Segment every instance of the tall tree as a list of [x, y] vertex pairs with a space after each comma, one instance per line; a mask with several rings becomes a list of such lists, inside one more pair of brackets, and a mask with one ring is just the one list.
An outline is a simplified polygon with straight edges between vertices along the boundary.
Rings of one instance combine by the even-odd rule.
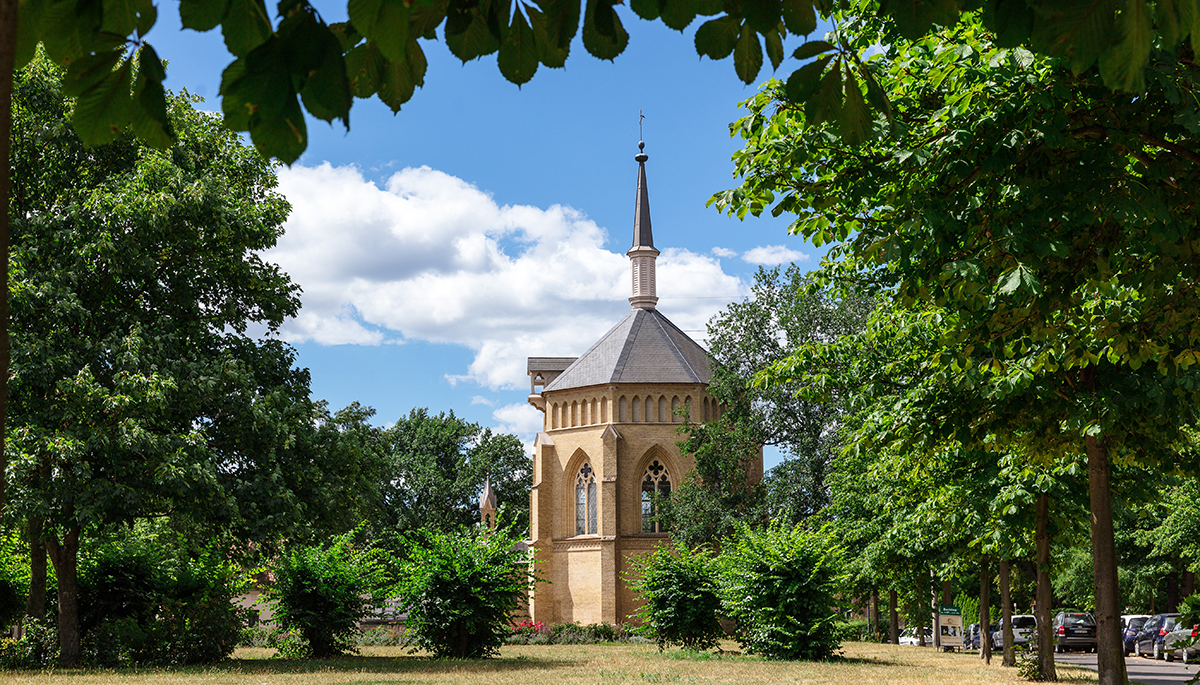
[[277, 267], [263, 262], [257, 253], [274, 245], [289, 207], [276, 192], [272, 166], [185, 98], [171, 97], [169, 114], [179, 142], [166, 151], [153, 150], [127, 134], [105, 146], [86, 148], [66, 119], [76, 104], [63, 96], [60, 68], [39, 58], [25, 68], [16, 82], [14, 137], [13, 276], [9, 296], [15, 323], [9, 414], [13, 514], [37, 522], [57, 578], [61, 663], [74, 666], [80, 657], [76, 570], [83, 530], [150, 516], [170, 516], [235, 529], [254, 541], [302, 532], [328, 514], [353, 504], [368, 477], [353, 450], [328, 449], [318, 438], [317, 422], [331, 417], [308, 399], [308, 372], [294, 367], [294, 352], [276, 339], [255, 339], [246, 333], [252, 323], [271, 331], [298, 309], [297, 289]]
[[[1200, 300], [1190, 295], [1200, 283], [1200, 260], [1193, 234], [1200, 214], [1192, 189], [1200, 187], [1199, 120], [1194, 98], [1199, 72], [1190, 46], [1152, 51], [1146, 90], [1135, 99], [1110, 92], [1096, 70], [1072, 71], [1070, 63], [1044, 59], [1020, 48], [1012, 50], [978, 24], [964, 23], [917, 41], [906, 41], [888, 21], [848, 20], [844, 37], [851, 50], [885, 45], [884, 52], [865, 63], [893, 104], [892, 119], [869, 122], [874, 141], [855, 150], [827, 134], [830, 124], [821, 107], [793, 108], [779, 84], [748, 102], [752, 113], [735, 126], [748, 148], [737, 156], [743, 186], [713, 199], [730, 212], [765, 210], [798, 214], [792, 229], [817, 244], [836, 243], [830, 252], [845, 271], [890, 293], [901, 303], [932, 302], [944, 310], [949, 353], [937, 362], [948, 383], [964, 384], [993, 402], [986, 412], [925, 397], [931, 409], [906, 430], [932, 432], [969, 425], [977, 438], [992, 433], [1000, 443], [1031, 446], [1046, 457], [1087, 451], [1101, 682], [1125, 683], [1109, 480], [1112, 460], [1179, 466], [1170, 449], [1193, 420], [1199, 386], [1194, 380]], [[973, 421], [944, 421], [953, 413], [976, 412]]]
[[506, 518], [505, 523], [512, 523], [514, 532], [527, 533], [532, 464], [520, 440], [512, 435], [495, 433], [458, 417], [452, 411], [433, 415], [425, 408], [415, 408], [382, 433], [382, 447], [387, 463], [387, 471], [380, 489], [378, 527], [402, 533], [423, 529], [451, 534], [461, 527], [480, 522], [479, 498], [488, 479]]
[[801, 345], [830, 341], [860, 332], [875, 303], [870, 297], [818, 288], [794, 263], [782, 274], [779, 268], [758, 270], [748, 299], [730, 304], [707, 324], [713, 373], [709, 389], [725, 406], [722, 416], [732, 423], [743, 424], [758, 436], [759, 443], [776, 446], [786, 454], [785, 462], [766, 475], [765, 486], [769, 516], [794, 523], [817, 512], [828, 503], [825, 476], [832, 458], [839, 445], [839, 425], [845, 409], [834, 397], [818, 403], [800, 397], [796, 384], [782, 383], [767, 386], [752, 384], [754, 375], [788, 356]]

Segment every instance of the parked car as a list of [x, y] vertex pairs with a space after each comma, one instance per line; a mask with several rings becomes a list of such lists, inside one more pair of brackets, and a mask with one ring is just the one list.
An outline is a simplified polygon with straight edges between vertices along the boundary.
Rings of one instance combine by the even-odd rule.
[[[1012, 623], [1013, 637], [1014, 645], [1022, 645], [1029, 642], [1036, 628], [1036, 618], [1032, 615], [1015, 615], [1011, 617]], [[992, 644], [995, 651], [1003, 648], [1003, 634], [1001, 625], [997, 625], [995, 630], [992, 634]]]
[[1178, 613], [1164, 613], [1151, 616], [1144, 624], [1135, 641], [1134, 652], [1137, 656], [1150, 655], [1157, 660], [1164, 657], [1163, 638], [1172, 631], [1179, 615]]
[[[916, 627], [909, 627], [903, 631], [899, 639], [899, 644], [902, 645], [916, 646], [920, 644]], [[933, 642], [933, 636], [931, 627], [924, 627], [925, 643], [926, 646], [932, 646]]]
[[1200, 657], [1200, 624], [1193, 625], [1189, 628], [1177, 624], [1175, 629], [1163, 637], [1165, 661], [1172, 661], [1176, 658], [1180, 658], [1185, 664]]
[[1137, 636], [1145, 623], [1151, 617], [1146, 615], [1128, 615], [1122, 616], [1124, 649], [1127, 656], [1133, 653]]
[[1097, 624], [1093, 615], [1086, 612], [1065, 612], [1060, 612], [1054, 617], [1051, 628], [1056, 652], [1060, 653], [1074, 649], [1085, 651], [1095, 651], [1097, 643]]
[[993, 623], [987, 627], [987, 631], [985, 632], [980, 630], [980, 626], [977, 624], [973, 624], [975, 628], [974, 632], [969, 635], [971, 649], [981, 649], [982, 638], [985, 635], [990, 637], [993, 633], [999, 630], [999, 624]]

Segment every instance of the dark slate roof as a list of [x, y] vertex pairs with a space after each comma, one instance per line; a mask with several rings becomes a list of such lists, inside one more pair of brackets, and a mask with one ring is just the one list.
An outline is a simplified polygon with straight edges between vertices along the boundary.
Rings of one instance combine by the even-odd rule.
[[709, 383], [711, 373], [706, 352], [656, 309], [634, 309], [562, 373], [545, 387], [545, 392], [612, 383]]
[[576, 357], [527, 357], [527, 368], [528, 372], [548, 371], [562, 371], [569, 367], [569, 365], [577, 359]]

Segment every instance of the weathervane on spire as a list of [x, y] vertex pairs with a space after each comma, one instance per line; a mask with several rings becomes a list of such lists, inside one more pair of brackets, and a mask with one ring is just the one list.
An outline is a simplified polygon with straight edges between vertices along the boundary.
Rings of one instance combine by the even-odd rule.
[[642, 123], [645, 118], [644, 114], [643, 114], [641, 109], [639, 109], [639, 140], [644, 140], [644, 137], [642, 129]]

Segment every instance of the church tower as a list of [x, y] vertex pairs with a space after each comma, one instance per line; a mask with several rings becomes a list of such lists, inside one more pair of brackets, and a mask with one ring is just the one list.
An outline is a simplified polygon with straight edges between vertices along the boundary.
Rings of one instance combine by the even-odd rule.
[[[691, 422], [714, 420], [722, 409], [707, 390], [711, 374], [707, 353], [656, 309], [656, 250], [652, 234], [645, 164], [648, 158], [640, 141], [633, 242], [629, 252], [632, 286], [631, 311], [580, 357], [530, 357], [527, 364], [532, 386], [529, 402], [544, 413], [544, 424], [535, 441], [531, 503], [531, 538], [540, 570], [551, 583], [537, 583], [529, 607], [533, 621], [623, 624], [636, 609], [638, 600], [624, 580], [631, 556], [641, 555], [669, 542], [669, 533], [654, 519], [653, 495], [668, 495], [695, 464], [677, 448], [676, 430], [686, 415]], [[762, 478], [761, 452], [751, 478]]]

